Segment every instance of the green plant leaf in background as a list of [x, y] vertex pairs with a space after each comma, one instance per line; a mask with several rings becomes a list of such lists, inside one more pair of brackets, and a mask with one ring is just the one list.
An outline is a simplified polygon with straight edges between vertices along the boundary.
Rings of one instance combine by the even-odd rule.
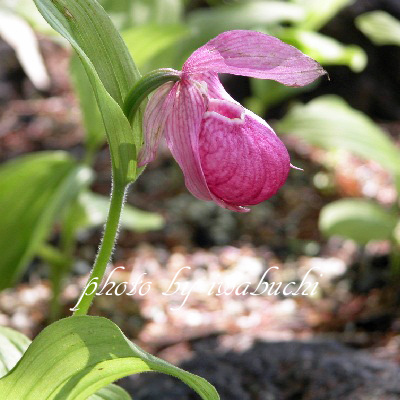
[[352, 69], [355, 72], [361, 72], [367, 64], [367, 56], [363, 49], [355, 45], [345, 45], [330, 37], [324, 35], [317, 32], [294, 29], [285, 29], [279, 37], [284, 41], [298, 48], [303, 52], [323, 65], [345, 65]]
[[371, 12], [365, 13], [357, 17], [355, 22], [358, 28], [376, 45], [395, 45], [400, 46], [400, 21], [388, 13], [383, 11], [373, 11]]
[[[78, 200], [81, 214], [80, 223], [81, 228], [87, 229], [88, 228], [102, 226], [105, 222], [107, 217], [109, 205], [109, 198], [89, 191], [83, 191], [80, 195]], [[162, 228], [164, 224], [163, 218], [158, 214], [139, 210], [126, 203], [123, 210], [121, 220], [121, 227], [136, 232], [144, 232], [152, 230], [157, 230]]]
[[0, 4], [0, 37], [5, 41], [13, 48], [20, 63], [25, 72], [33, 84], [40, 90], [48, 90], [50, 86], [50, 79], [39, 48], [39, 44], [37, 39], [35, 33], [27, 22], [18, 14], [10, 10], [2, 4]]
[[302, 29], [318, 31], [321, 28], [337, 14], [341, 9], [354, 3], [356, 1], [354, 0], [292, 0], [292, 4], [293, 3], [300, 6], [304, 9], [306, 14], [304, 19], [299, 25]]
[[25, 156], [7, 163], [0, 168], [0, 208], [1, 212], [0, 217], [0, 250], [1, 254], [0, 263], [0, 290], [12, 285], [20, 277], [40, 246], [44, 243], [61, 211], [74, 199], [82, 187], [86, 186], [91, 177], [90, 171], [85, 167], [78, 166], [74, 160], [66, 152], [60, 151], [54, 152], [42, 152]]
[[34, 2], [31, 0], [2, 0], [1, 5], [6, 8], [19, 15], [33, 27], [35, 31], [40, 32], [46, 35], [51, 36], [59, 36], [46, 22], [35, 6]]
[[184, 371], [170, 364], [147, 353], [128, 340], [114, 323], [104, 318], [88, 316], [75, 316], [58, 321], [47, 327], [38, 335], [15, 368], [7, 375], [0, 380], [0, 393], [8, 400], [32, 400], [36, 399], [47, 400], [83, 400], [105, 386], [116, 380], [128, 375], [148, 371], [162, 372], [179, 378], [197, 392], [203, 400], [217, 400], [219, 397], [213, 386], [202, 378]]
[[282, 23], [295, 23], [301, 21], [305, 18], [305, 13], [303, 8], [297, 5], [286, 2], [276, 1], [244, 0], [236, 4], [227, 4], [210, 8], [200, 9], [190, 12], [187, 18], [187, 23], [192, 31], [192, 35], [188, 38], [181, 55], [181, 62], [185, 60], [188, 56], [192, 52], [212, 38], [225, 31], [235, 29], [253, 29], [262, 31], [266, 31], [278, 26]]
[[17, 363], [25, 352], [31, 342], [26, 336], [16, 331], [6, 327], [0, 327], [0, 378], [7, 374]]
[[90, 79], [104, 123], [110, 148], [113, 166], [114, 178], [120, 185], [124, 185], [136, 179], [136, 153], [142, 144], [141, 123], [140, 112], [133, 126], [134, 130], [133, 135], [130, 125], [121, 108], [126, 96], [140, 75], [122, 39], [108, 16], [99, 4], [94, 0], [77, 0], [73, 1], [61, 0], [35, 0], [38, 9], [52, 27], [68, 40], [78, 54]]
[[159, 25], [168, 24], [178, 24], [182, 19], [184, 9], [183, 0], [100, 0], [100, 3], [111, 17], [114, 23], [120, 31], [141, 25], [148, 24], [155, 24]]
[[184, 10], [183, 4], [182, 0], [131, 0], [132, 14], [135, 18], [134, 23], [135, 25], [148, 23], [159, 24], [176, 24], [181, 20]]
[[109, 385], [101, 389], [94, 394], [89, 397], [88, 400], [131, 400], [131, 396], [122, 388], [116, 385], [112, 384]]
[[82, 115], [83, 124], [85, 129], [85, 142], [87, 151], [91, 154], [94, 154], [99, 147], [103, 145], [106, 140], [105, 130], [101, 114], [99, 110], [94, 92], [91, 84], [84, 68], [82, 64], [77, 56], [72, 56], [70, 63], [70, 73], [71, 79], [75, 92], [79, 98], [80, 108]]
[[277, 82], [270, 80], [252, 79], [251, 77], [250, 82], [252, 96], [245, 99], [244, 102], [245, 107], [259, 115], [263, 115], [271, 107], [289, 98], [302, 92], [308, 91], [314, 89], [317, 82], [307, 86], [295, 88], [283, 85]]
[[[149, 72], [150, 70], [165, 67], [171, 67], [170, 60], [174, 57], [159, 57], [160, 53], [170, 50], [172, 46], [176, 45], [179, 41], [183, 39], [188, 35], [189, 31], [183, 24], [171, 24], [165, 25], [147, 24], [131, 28], [123, 32], [122, 35], [132, 56], [134, 56], [137, 64], [142, 71]], [[147, 65], [157, 56], [157, 65]]]
[[246, 29], [258, 27], [264, 27], [284, 23], [295, 23], [303, 20], [305, 16], [304, 8], [287, 2], [275, 1], [246, 0], [235, 4], [226, 5], [215, 7], [208, 9], [199, 9], [190, 13], [188, 17], [188, 25], [197, 33], [203, 35], [209, 39], [224, 31], [232, 29]]
[[340, 97], [332, 95], [326, 95], [311, 101], [307, 104], [300, 104], [293, 107], [283, 119], [276, 124], [277, 131], [281, 133], [293, 134], [313, 145], [328, 149], [345, 149], [365, 159], [376, 161], [398, 178], [400, 171], [400, 151], [381, 128], [363, 113], [352, 108]]
[[388, 240], [392, 238], [397, 222], [396, 214], [390, 212], [379, 205], [371, 201], [363, 199], [343, 199], [331, 203], [324, 207], [321, 212], [319, 222], [320, 230], [327, 236], [339, 236], [351, 239], [362, 245], [366, 244], [372, 240]]

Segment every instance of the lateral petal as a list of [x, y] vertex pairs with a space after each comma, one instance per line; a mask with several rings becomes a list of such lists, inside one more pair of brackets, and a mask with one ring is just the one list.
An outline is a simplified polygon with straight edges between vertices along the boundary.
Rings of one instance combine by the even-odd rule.
[[138, 156], [138, 166], [141, 167], [154, 160], [161, 139], [164, 132], [165, 124], [168, 116], [172, 110], [173, 100], [171, 93], [174, 83], [172, 82], [167, 82], [157, 89], [149, 100], [145, 110], [143, 121], [144, 145], [141, 149]]
[[235, 30], [222, 33], [195, 51], [184, 64], [182, 72], [188, 74], [196, 74], [210, 71], [220, 73], [226, 73], [264, 79], [271, 79], [289, 86], [303, 86], [312, 82], [320, 76], [326, 73], [322, 67], [314, 60], [304, 54], [293, 46], [289, 45], [274, 37], [259, 32], [243, 30]]
[[186, 186], [191, 193], [196, 197], [203, 200], [213, 200], [207, 186], [201, 166], [198, 145], [199, 136], [202, 118], [207, 106], [207, 99], [204, 97], [200, 87], [196, 84], [187, 79], [183, 79], [173, 87], [170, 95], [174, 97], [172, 111], [166, 120], [165, 133], [167, 144], [173, 156], [180, 166], [183, 172]]

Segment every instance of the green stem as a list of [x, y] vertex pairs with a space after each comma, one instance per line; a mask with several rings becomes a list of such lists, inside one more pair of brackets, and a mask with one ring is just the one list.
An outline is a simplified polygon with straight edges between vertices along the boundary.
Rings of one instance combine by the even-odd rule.
[[394, 239], [393, 238], [392, 243], [390, 257], [390, 264], [391, 272], [393, 276], [398, 277], [400, 274], [400, 247], [396, 240]]
[[143, 100], [153, 91], [163, 84], [171, 81], [176, 82], [180, 80], [181, 74], [180, 72], [172, 69], [165, 68], [152, 71], [144, 76], [136, 83], [127, 96], [124, 102], [123, 110], [128, 120], [132, 123], [135, 114]]
[[62, 287], [63, 278], [71, 267], [73, 258], [50, 245], [44, 245], [38, 250], [38, 255], [49, 265], [50, 269], [52, 292], [52, 297], [50, 303], [50, 322], [59, 319], [61, 307], [60, 298]]
[[[125, 196], [125, 186], [114, 182], [114, 183], [111, 195], [111, 201], [103, 238], [90, 276], [84, 291], [74, 309], [74, 315], [86, 315], [96, 293], [97, 289], [103, 278], [107, 265], [110, 260], [116, 239]], [[91, 282], [95, 282], [95, 290], [91, 290], [91, 293], [85, 293], [91, 284]]]
[[[101, 283], [115, 244], [122, 210], [124, 202], [125, 192], [126, 185], [114, 179], [109, 212], [102, 241], [90, 276], [84, 290], [75, 307], [70, 310], [74, 311], [74, 315], [86, 315], [98, 288]], [[179, 81], [181, 76], [181, 72], [171, 69], [158, 69], [143, 76], [134, 86], [125, 99], [123, 107], [123, 111], [131, 124], [143, 100], [153, 91], [165, 83]], [[113, 171], [114, 178], [119, 175]]]
[[67, 267], [55, 265], [51, 265], [51, 275], [52, 293], [52, 297], [50, 303], [50, 315], [49, 317], [51, 323], [59, 319], [61, 314], [61, 296], [63, 285], [64, 278], [68, 269]]

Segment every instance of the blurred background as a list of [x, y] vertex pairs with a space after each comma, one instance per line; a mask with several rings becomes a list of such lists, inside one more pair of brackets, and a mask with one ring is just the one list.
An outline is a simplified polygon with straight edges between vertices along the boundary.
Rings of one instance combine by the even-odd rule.
[[[127, 336], [149, 351], [206, 378], [216, 385], [223, 400], [400, 399], [399, 367], [400, 357], [400, 209], [400, 0], [100, 0], [118, 28], [142, 74], [159, 67], [179, 68], [191, 52], [218, 34], [229, 29], [251, 29], [277, 36], [320, 62], [330, 75], [304, 88], [289, 88], [277, 83], [234, 76], [220, 76], [229, 94], [268, 121], [286, 145], [294, 164], [305, 172], [292, 170], [285, 186], [270, 200], [253, 208], [249, 214], [237, 214], [194, 198], [184, 186], [182, 173], [163, 143], [157, 157], [130, 189], [113, 265], [126, 267], [113, 275], [113, 280], [136, 282], [144, 272], [153, 285], [151, 296], [98, 296], [90, 313], [111, 318]], [[0, 0], [0, 325], [9, 326], [33, 338], [48, 322], [69, 314], [84, 285], [97, 250], [107, 212], [111, 166], [100, 115], [84, 72], [66, 42], [43, 21], [31, 0]], [[308, 279], [319, 284], [314, 296], [208, 296], [204, 285], [212, 281], [238, 285], [249, 280], [256, 285], [270, 266], [280, 267], [268, 275], [269, 281], [299, 283], [312, 267]], [[166, 376], [146, 375], [120, 381], [138, 399], [195, 399], [189, 388]], [[190, 265], [180, 280], [198, 285], [179, 312], [170, 310], [183, 302], [181, 296], [163, 296], [177, 271]]]

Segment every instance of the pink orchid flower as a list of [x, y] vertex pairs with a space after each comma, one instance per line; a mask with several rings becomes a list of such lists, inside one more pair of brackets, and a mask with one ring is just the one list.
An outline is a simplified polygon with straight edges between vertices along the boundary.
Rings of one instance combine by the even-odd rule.
[[164, 135], [171, 152], [183, 171], [187, 188], [196, 197], [202, 200], [212, 201], [225, 208], [240, 212], [250, 211], [246, 206], [258, 204], [273, 196], [286, 181], [291, 165], [287, 149], [275, 133], [265, 121], [240, 105], [224, 90], [217, 73], [226, 73], [264, 79], [271, 79], [289, 86], [301, 86], [309, 84], [325, 72], [319, 64], [293, 47], [276, 38], [254, 31], [235, 30], [222, 33], [194, 52], [184, 64], [177, 83], [169, 82], [159, 87], [150, 99], [146, 108], [143, 122], [145, 143], [139, 155], [139, 165], [143, 166], [154, 159], [160, 138]]

